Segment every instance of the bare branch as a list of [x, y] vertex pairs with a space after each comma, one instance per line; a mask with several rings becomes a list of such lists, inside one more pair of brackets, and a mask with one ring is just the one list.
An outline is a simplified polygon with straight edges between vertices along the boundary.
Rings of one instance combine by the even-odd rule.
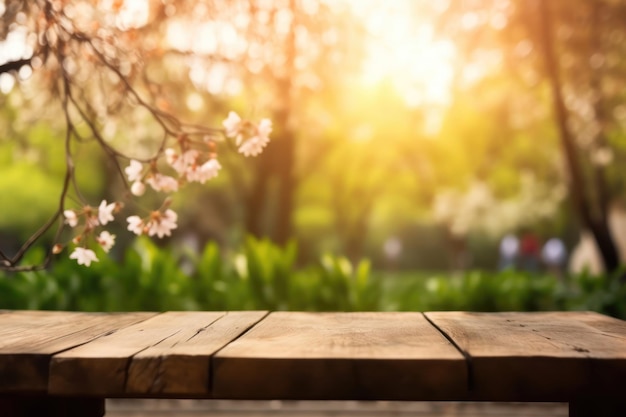
[[32, 56], [31, 58], [22, 59], [14, 61], [10, 61], [2, 64], [0, 66], [0, 74], [20, 70], [23, 66], [30, 65], [32, 60]]

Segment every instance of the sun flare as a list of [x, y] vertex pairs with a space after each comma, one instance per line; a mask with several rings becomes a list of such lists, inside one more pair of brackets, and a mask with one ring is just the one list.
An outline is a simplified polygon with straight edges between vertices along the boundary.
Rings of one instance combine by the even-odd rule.
[[370, 0], [371, 1], [349, 2], [354, 11], [364, 24], [369, 36], [366, 48], [366, 56], [362, 66], [361, 78], [364, 83], [369, 85], [378, 83], [384, 80], [389, 80], [410, 106], [446, 104], [449, 100], [453, 76], [453, 62], [455, 55], [455, 48], [453, 42], [436, 39], [433, 26], [425, 15], [421, 21], [409, 0], [389, 2]]

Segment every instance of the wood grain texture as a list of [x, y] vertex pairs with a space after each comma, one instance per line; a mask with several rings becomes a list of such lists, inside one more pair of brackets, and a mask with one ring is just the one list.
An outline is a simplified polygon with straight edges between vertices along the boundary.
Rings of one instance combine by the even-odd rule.
[[49, 362], [53, 354], [81, 345], [125, 326], [150, 318], [155, 313], [135, 313], [113, 314], [65, 312], [25, 311], [15, 311], [0, 313], [0, 392], [25, 393], [39, 393], [47, 391]]
[[[192, 320], [191, 326], [184, 327], [174, 336], [144, 350], [133, 356], [129, 369], [126, 387], [126, 392], [130, 394], [181, 396], [188, 397], [210, 397], [210, 361], [213, 354], [247, 330], [263, 318], [268, 313], [255, 311], [220, 314], [209, 326], [199, 327], [198, 323], [202, 320]], [[207, 316], [212, 313], [197, 313]]]
[[426, 312], [426, 317], [445, 333], [469, 357], [470, 373], [470, 383], [473, 399], [497, 401], [567, 401], [578, 398], [614, 397], [624, 390], [626, 378], [626, 322], [593, 313], [578, 312], [506, 313]]
[[224, 348], [213, 359], [213, 394], [219, 398], [277, 399], [348, 399], [355, 400], [398, 399], [413, 400], [462, 399], [466, 394], [467, 373], [464, 358], [443, 336], [426, 321], [421, 313], [297, 313], [277, 312], [270, 315], [244, 335]]
[[626, 322], [594, 313], [477, 313], [455, 312], [411, 313], [323, 313], [207, 312], [125, 313], [116, 314], [25, 311], [0, 311], [0, 399], [16, 395], [22, 408], [25, 398], [41, 398], [47, 395], [97, 397], [170, 397], [248, 399], [407, 400], [571, 401], [576, 414], [585, 415], [599, 404], [605, 404], [605, 415], [623, 410], [626, 375]]
[[[51, 393], [64, 395], [123, 396], [138, 394], [145, 396], [155, 396], [163, 390], [184, 390], [186, 376], [177, 371], [176, 366], [184, 366], [184, 369], [191, 370], [194, 387], [201, 383], [206, 393], [209, 378], [199, 382], [208, 371], [193, 368], [202, 365], [203, 360], [196, 361], [193, 354], [200, 352], [206, 353], [207, 349], [201, 346], [203, 342], [207, 342], [210, 336], [203, 337], [202, 333], [214, 323], [226, 315], [222, 312], [166, 312], [143, 322], [79, 347], [54, 356], [50, 368], [49, 389]], [[178, 352], [188, 351], [189, 355], [183, 361], [189, 360], [189, 363], [182, 363], [180, 355], [173, 354], [172, 360], [164, 360], [167, 351]], [[228, 329], [227, 336], [236, 337], [232, 329]], [[220, 346], [213, 346], [213, 350], [221, 347], [226, 341], [222, 338]], [[180, 380], [166, 381], [166, 377], [173, 377]], [[248, 317], [252, 316], [247, 313], [240, 313]], [[193, 340], [199, 337], [199, 344]], [[135, 357], [138, 362], [133, 366]], [[232, 318], [228, 321], [233, 324]]]

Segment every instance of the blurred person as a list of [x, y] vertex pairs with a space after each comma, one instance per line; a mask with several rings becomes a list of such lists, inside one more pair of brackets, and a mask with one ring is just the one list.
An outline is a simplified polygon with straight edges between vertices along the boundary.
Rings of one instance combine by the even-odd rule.
[[394, 236], [388, 238], [384, 243], [383, 249], [388, 266], [389, 269], [396, 269], [399, 260], [403, 250], [402, 241], [398, 238]]
[[520, 246], [520, 254], [519, 256], [521, 269], [528, 272], [534, 273], [539, 271], [540, 261], [539, 257], [540, 253], [540, 240], [533, 232], [529, 231], [524, 233], [521, 239]]
[[504, 236], [500, 242], [499, 249], [499, 270], [511, 269], [515, 269], [519, 251], [520, 243], [518, 238], [513, 234], [509, 233]]
[[548, 271], [560, 278], [562, 277], [563, 269], [564, 268], [567, 255], [567, 250], [562, 240], [556, 237], [548, 240], [543, 246], [541, 252], [541, 257]]

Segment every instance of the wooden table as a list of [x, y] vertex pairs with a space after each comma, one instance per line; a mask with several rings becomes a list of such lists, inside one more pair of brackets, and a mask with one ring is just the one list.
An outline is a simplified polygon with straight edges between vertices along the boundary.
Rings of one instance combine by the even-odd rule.
[[336, 313], [244, 312], [86, 313], [26, 311], [0, 311], [0, 416], [102, 416], [105, 397], [325, 400], [367, 400], [548, 402], [569, 402], [571, 416], [626, 416], [626, 322], [592, 312], [506, 313], [427, 312]]

